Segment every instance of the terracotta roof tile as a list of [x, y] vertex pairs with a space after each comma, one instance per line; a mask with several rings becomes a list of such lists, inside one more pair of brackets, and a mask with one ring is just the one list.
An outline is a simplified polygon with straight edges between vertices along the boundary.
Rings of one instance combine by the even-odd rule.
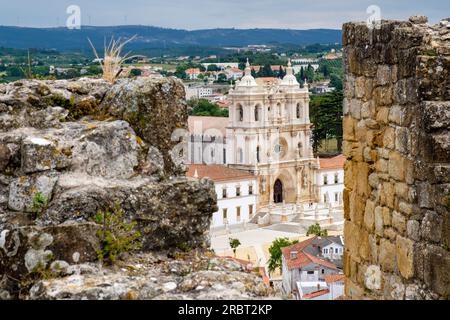
[[343, 282], [345, 279], [345, 275], [341, 274], [330, 274], [325, 276], [325, 282], [328, 284], [338, 282]]
[[343, 155], [340, 155], [333, 158], [321, 158], [319, 159], [320, 163], [320, 169], [335, 169], [344, 168], [344, 166], [346, 159]]
[[255, 176], [248, 172], [247, 171], [234, 169], [221, 165], [207, 165], [191, 164], [185, 176], [191, 177], [195, 177], [196, 175], [200, 178], [208, 178], [214, 181], [229, 181], [244, 180], [255, 179]]
[[[305, 248], [309, 246], [317, 237], [314, 237], [307, 240], [303, 241], [299, 243], [282, 249], [282, 253], [286, 261], [289, 270], [293, 269], [302, 268], [312, 263], [317, 264], [323, 266], [327, 268], [338, 270], [336, 265], [328, 261], [319, 258], [305, 252], [304, 253]], [[297, 259], [291, 259], [291, 252], [297, 251]]]
[[327, 294], [330, 292], [328, 289], [324, 289], [326, 290], [323, 290], [307, 294], [303, 295], [302, 298], [307, 299], [315, 298], [316, 297]]

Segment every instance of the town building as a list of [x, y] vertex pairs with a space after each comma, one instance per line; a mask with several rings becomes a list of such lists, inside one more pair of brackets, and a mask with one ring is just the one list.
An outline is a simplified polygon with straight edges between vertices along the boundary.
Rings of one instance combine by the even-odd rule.
[[213, 90], [211, 87], [205, 86], [185, 86], [186, 95], [186, 99], [188, 100], [193, 99], [202, 99], [206, 97], [210, 96], [213, 94]]
[[186, 69], [185, 72], [186, 75], [189, 80], [197, 80], [199, 75], [201, 74], [201, 72], [199, 68], [188, 68], [190, 69]]
[[223, 165], [189, 165], [187, 176], [193, 178], [201, 179], [202, 178], [208, 178], [214, 181], [217, 198], [218, 211], [213, 214], [211, 226], [213, 228], [237, 224], [245, 223], [252, 219], [256, 212], [257, 200], [257, 186], [256, 177], [248, 172], [229, 168]]
[[332, 158], [317, 158], [316, 182], [318, 193], [319, 202], [327, 205], [330, 204], [334, 206], [342, 206], [343, 202], [344, 171], [343, 170], [345, 159], [344, 155], [340, 155]]
[[[282, 289], [285, 294], [292, 295], [299, 299], [324, 299], [328, 300], [330, 297], [330, 287], [327, 281], [331, 283], [331, 276], [342, 275], [342, 258], [344, 245], [342, 237], [314, 237], [296, 244], [282, 249], [282, 276], [283, 274]], [[340, 292], [338, 287], [333, 284], [333, 297]]]

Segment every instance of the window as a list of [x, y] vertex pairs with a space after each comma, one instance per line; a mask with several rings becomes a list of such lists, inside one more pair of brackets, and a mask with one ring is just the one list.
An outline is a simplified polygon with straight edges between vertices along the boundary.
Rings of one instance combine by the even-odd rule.
[[223, 188], [222, 193], [222, 198], [227, 198], [227, 189], [225, 188]]
[[227, 210], [225, 207], [223, 210], [223, 217], [224, 223], [226, 223], [227, 217]]
[[249, 193], [249, 195], [253, 195], [253, 185], [249, 185], [248, 195]]
[[253, 205], [249, 205], [249, 217], [252, 217], [253, 215]]
[[243, 109], [242, 106], [239, 106], [238, 109], [238, 119], [241, 123], [242, 122], [244, 117], [243, 113]]
[[328, 249], [324, 249], [324, 254], [328, 254]]
[[238, 198], [241, 194], [241, 191], [239, 186], [237, 187], [236, 188], [236, 195]]
[[242, 148], [238, 148], [238, 157], [239, 163], [243, 163], [243, 152]]
[[260, 148], [261, 147], [257, 146], [256, 151], [256, 157], [257, 163], [260, 163]]
[[328, 185], [328, 175], [324, 175], [323, 177], [324, 181], [324, 185]]
[[303, 152], [302, 151], [303, 147], [301, 142], [299, 142], [298, 145], [298, 152], [300, 157], [304, 156], [303, 155]]
[[254, 110], [255, 114], [254, 115], [255, 121], [259, 121], [259, 108], [257, 105], [255, 108], [255, 112]]
[[335, 248], [335, 254], [338, 254], [339, 253], [338, 248]]
[[338, 202], [338, 198], [339, 194], [337, 193], [335, 193], [334, 196], [334, 201], [337, 202]]
[[296, 115], [297, 119], [300, 119], [301, 118], [301, 114], [302, 112], [300, 103], [298, 103], [296, 109]]
[[325, 274], [325, 270], [323, 269], [321, 269], [321, 273], [324, 274]]
[[236, 210], [237, 214], [236, 212], [237, 222], [239, 222], [241, 221], [241, 207], [237, 207]]
[[290, 255], [290, 259], [297, 259], [298, 255], [298, 252], [296, 251], [291, 251]]
[[324, 194], [324, 203], [325, 203], [329, 202], [327, 201], [328, 199], [327, 200], [327, 196], [328, 195]]
[[223, 152], [223, 164], [226, 164], [226, 150], [224, 147]]
[[337, 172], [334, 176], [334, 183], [337, 184], [339, 183], [339, 177]]
[[308, 276], [309, 275], [313, 275], [314, 273], [314, 271], [307, 271]]

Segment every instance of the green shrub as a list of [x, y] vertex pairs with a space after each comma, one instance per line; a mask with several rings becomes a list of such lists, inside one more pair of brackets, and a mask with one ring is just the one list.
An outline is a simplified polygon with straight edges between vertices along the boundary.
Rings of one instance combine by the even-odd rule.
[[328, 232], [326, 229], [322, 229], [318, 223], [314, 224], [316, 225], [312, 225], [309, 227], [306, 235], [308, 236], [313, 235], [321, 237], [324, 236], [328, 236]]
[[100, 239], [102, 247], [97, 253], [99, 260], [114, 263], [120, 254], [132, 251], [140, 248], [141, 244], [140, 240], [141, 236], [140, 232], [135, 230], [136, 222], [127, 223], [125, 220], [124, 213], [117, 202], [112, 210], [103, 211], [99, 211], [95, 217], [96, 223], [100, 224], [101, 228], [97, 231], [97, 235]]
[[38, 193], [34, 196], [33, 201], [32, 210], [35, 215], [35, 218], [37, 218], [41, 217], [48, 207], [48, 200], [45, 196], [40, 193]]

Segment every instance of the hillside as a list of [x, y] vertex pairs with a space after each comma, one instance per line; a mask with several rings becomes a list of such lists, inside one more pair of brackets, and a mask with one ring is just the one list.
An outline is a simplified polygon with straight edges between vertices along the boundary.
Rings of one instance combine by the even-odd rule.
[[32, 48], [55, 49], [61, 51], [87, 49], [89, 45], [86, 38], [90, 38], [96, 46], [103, 47], [104, 39], [108, 39], [112, 36], [119, 37], [130, 37], [134, 35], [138, 35], [137, 39], [129, 46], [133, 49], [156, 48], [188, 46], [246, 46], [252, 44], [290, 44], [305, 45], [319, 43], [341, 43], [341, 31], [328, 29], [297, 30], [279, 29], [215, 29], [190, 31], [184, 30], [142, 26], [85, 27], [79, 30], [70, 30], [66, 28], [28, 28], [0, 26], [0, 46], [12, 48]]

